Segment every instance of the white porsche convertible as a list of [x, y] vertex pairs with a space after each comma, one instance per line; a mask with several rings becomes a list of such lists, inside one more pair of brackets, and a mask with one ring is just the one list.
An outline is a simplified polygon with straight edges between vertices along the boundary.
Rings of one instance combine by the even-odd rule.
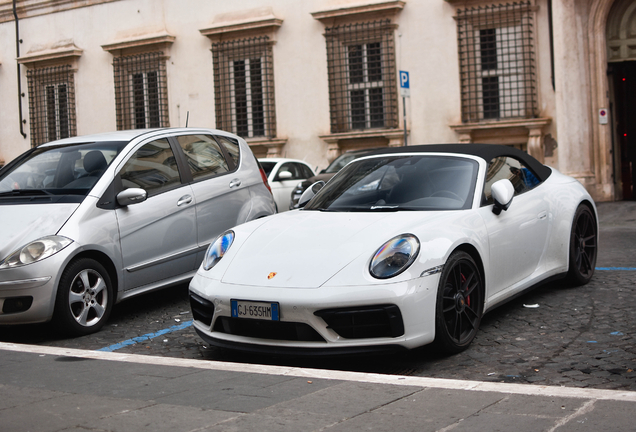
[[242, 224], [228, 231], [211, 244], [202, 265], [190, 285], [190, 299], [196, 332], [206, 341], [215, 346], [274, 353], [345, 353], [419, 347], [433, 342], [444, 353], [455, 353], [467, 348], [476, 335], [484, 313], [541, 282], [565, 276], [569, 284], [585, 284], [592, 278], [596, 264], [598, 220], [594, 201], [578, 181], [544, 165], [520, 150], [500, 145], [452, 144], [402, 147], [379, 151], [350, 163], [322, 188], [317, 183], [307, 190], [300, 202], [307, 202], [304, 208]]

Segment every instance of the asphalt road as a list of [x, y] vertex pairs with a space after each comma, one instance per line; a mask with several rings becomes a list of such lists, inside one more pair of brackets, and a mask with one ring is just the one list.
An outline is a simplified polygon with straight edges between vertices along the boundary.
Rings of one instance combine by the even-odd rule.
[[132, 299], [115, 306], [109, 324], [97, 334], [71, 339], [60, 337], [50, 324], [10, 327], [0, 327], [0, 341], [117, 352], [181, 358], [279, 365], [443, 378], [611, 389], [636, 390], [636, 217], [636, 201], [598, 204], [601, 225], [597, 271], [592, 281], [586, 286], [573, 288], [557, 282], [541, 286], [485, 315], [479, 333], [469, 349], [455, 356], [441, 357], [426, 347], [400, 355], [338, 358], [295, 358], [248, 355], [207, 346], [196, 334], [191, 325], [191, 315], [185, 285]]

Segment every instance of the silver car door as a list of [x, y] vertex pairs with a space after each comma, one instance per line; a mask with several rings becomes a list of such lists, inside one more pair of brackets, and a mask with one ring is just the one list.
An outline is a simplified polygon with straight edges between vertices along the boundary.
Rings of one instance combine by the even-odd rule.
[[130, 289], [171, 278], [195, 270], [197, 242], [195, 202], [193, 191], [190, 186], [181, 182], [175, 157], [167, 139], [159, 139], [145, 144], [133, 154], [118, 173], [121, 179], [124, 189], [133, 187], [145, 189], [149, 197], [143, 202], [116, 209], [121, 239], [121, 249], [124, 271], [125, 289]]
[[237, 168], [232, 158], [227, 158], [220, 145], [213, 136], [198, 134], [191, 135], [181, 135], [175, 138], [185, 157], [193, 180], [191, 187], [196, 200], [196, 216], [198, 231], [197, 239], [200, 253], [198, 262], [202, 258], [206, 247], [219, 235], [224, 231], [245, 221], [250, 205], [250, 195], [249, 190], [241, 173]]

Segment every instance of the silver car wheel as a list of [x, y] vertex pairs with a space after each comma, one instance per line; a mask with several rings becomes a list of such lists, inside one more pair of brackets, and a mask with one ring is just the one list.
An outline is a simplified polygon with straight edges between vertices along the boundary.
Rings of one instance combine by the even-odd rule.
[[89, 327], [94, 325], [100, 321], [105, 314], [108, 301], [108, 293], [104, 280], [100, 274], [94, 270], [90, 269], [85, 269], [75, 276], [71, 284], [68, 301], [69, 307], [72, 314], [75, 319], [80, 325]]
[[115, 299], [111, 276], [104, 266], [92, 258], [80, 258], [70, 263], [63, 273], [59, 283], [55, 309], [55, 319], [63, 331], [74, 336], [85, 335], [99, 331], [108, 319]]

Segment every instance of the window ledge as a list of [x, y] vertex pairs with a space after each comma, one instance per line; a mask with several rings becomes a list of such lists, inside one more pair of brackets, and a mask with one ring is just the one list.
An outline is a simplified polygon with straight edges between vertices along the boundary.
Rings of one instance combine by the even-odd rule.
[[115, 51], [128, 49], [141, 48], [147, 49], [156, 46], [160, 48], [171, 45], [175, 41], [176, 37], [171, 35], [164, 31], [163, 32], [141, 35], [113, 42], [108, 44], [102, 45], [103, 50], [115, 55]]
[[247, 11], [240, 13], [231, 13], [218, 15], [214, 19], [214, 24], [207, 28], [199, 30], [201, 34], [215, 41], [226, 37], [234, 39], [256, 35], [270, 35], [273, 39], [273, 34], [282, 26], [283, 20], [275, 16], [270, 7], [265, 7]]
[[257, 138], [245, 138], [245, 140], [250, 147], [265, 148], [267, 152], [267, 157], [281, 157], [282, 153], [282, 148], [287, 142], [287, 138], [265, 138], [259, 137]]
[[340, 154], [345, 151], [359, 149], [378, 147], [400, 147], [404, 145], [404, 129], [372, 129], [368, 130], [324, 135], [319, 137], [328, 144], [327, 159], [331, 162]]
[[83, 51], [72, 43], [62, 46], [54, 47], [40, 51], [32, 52], [18, 58], [17, 63], [22, 64], [29, 66], [39, 63], [68, 62], [73, 62], [82, 55]]
[[339, 20], [345, 20], [349, 21], [363, 19], [373, 18], [373, 16], [385, 17], [395, 15], [403, 9], [406, 2], [399, 0], [391, 1], [374, 1], [360, 2], [359, 4], [341, 8], [318, 11], [311, 13], [313, 18], [327, 25], [333, 24]]
[[500, 144], [508, 145], [515, 144], [526, 144], [528, 153], [543, 163], [544, 158], [543, 137], [543, 129], [552, 122], [552, 118], [533, 118], [531, 119], [523, 119], [505, 120], [475, 123], [468, 123], [450, 126], [459, 136], [459, 142], [464, 143], [470, 143], [474, 142]]
[[370, 129], [368, 130], [347, 132], [324, 135], [320, 136], [321, 139], [328, 143], [333, 143], [345, 140], [367, 139], [372, 138], [385, 138], [391, 140], [403, 140], [404, 133], [404, 129]]

